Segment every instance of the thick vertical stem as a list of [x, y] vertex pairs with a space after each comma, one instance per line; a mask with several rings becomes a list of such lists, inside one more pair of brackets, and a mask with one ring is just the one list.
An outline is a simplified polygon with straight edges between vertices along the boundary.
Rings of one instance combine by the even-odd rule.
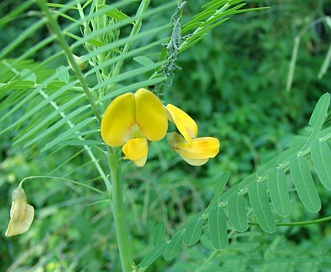
[[128, 237], [128, 234], [124, 218], [122, 185], [121, 176], [121, 171], [120, 164], [116, 157], [115, 151], [111, 148], [108, 149], [109, 159], [109, 165], [111, 173], [112, 187], [112, 207], [116, 233], [119, 252], [121, 260], [122, 268], [123, 272], [132, 272], [131, 263], [131, 255]]

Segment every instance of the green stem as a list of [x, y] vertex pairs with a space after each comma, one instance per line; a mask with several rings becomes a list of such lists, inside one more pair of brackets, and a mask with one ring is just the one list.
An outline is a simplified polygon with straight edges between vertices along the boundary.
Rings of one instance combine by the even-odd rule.
[[105, 195], [109, 196], [108, 195], [107, 193], [85, 183], [69, 179], [55, 176], [28, 176], [30, 177], [26, 177], [20, 182], [19, 186], [22, 186], [25, 181], [30, 180], [34, 180], [39, 179], [43, 180], [50, 179], [54, 181], [59, 181], [71, 183], [88, 189], [95, 192], [99, 194]]
[[213, 258], [220, 250], [214, 250], [206, 260], [205, 258], [205, 260], [202, 264], [197, 271], [198, 272], [203, 271]]
[[[312, 224], [316, 224], [326, 222], [331, 221], [331, 216], [328, 216], [326, 217], [313, 220], [303, 221], [294, 222], [282, 223], [276, 223], [277, 226], [303, 226]], [[256, 222], [249, 222], [250, 225], [258, 226], [260, 225]]]
[[117, 241], [122, 267], [123, 272], [132, 272], [131, 261], [131, 255], [129, 242], [128, 238], [128, 234], [124, 218], [123, 199], [121, 176], [121, 169], [119, 161], [117, 160], [115, 150], [112, 148], [108, 148], [108, 155], [109, 153], [108, 161], [111, 173], [112, 187], [112, 208], [115, 226]]
[[44, 0], [37, 0], [38, 4], [40, 8], [44, 13], [48, 21], [48, 23], [52, 30], [56, 36], [59, 43], [64, 51], [65, 54], [71, 65], [82, 87], [94, 113], [99, 122], [101, 122], [101, 117], [97, 108], [94, 100], [89, 88], [83, 75], [78, 65], [75, 60], [70, 48], [66, 42], [63, 34], [61, 29], [51, 13], [48, 8]]

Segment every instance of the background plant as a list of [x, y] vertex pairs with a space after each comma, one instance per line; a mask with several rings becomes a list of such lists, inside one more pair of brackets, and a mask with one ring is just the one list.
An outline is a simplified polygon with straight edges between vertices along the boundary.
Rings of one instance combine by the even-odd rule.
[[[269, 10], [237, 15], [211, 32], [185, 52], [179, 50], [173, 73], [166, 74], [161, 65], [172, 60], [164, 47], [172, 36], [173, 22], [171, 18], [176, 12], [177, 2], [163, 4], [153, 0], [142, 14], [142, 29], [129, 39], [133, 24], [137, 21], [138, 2], [119, 2], [107, 8], [106, 3], [89, 1], [80, 5], [75, 2], [52, 4], [48, 6], [58, 17], [59, 24], [71, 51], [89, 62], [88, 69], [83, 72], [100, 115], [111, 99], [121, 93], [135, 91], [138, 87], [155, 86], [155, 91], [164, 92], [166, 101], [181, 105], [198, 123], [200, 130], [221, 139], [221, 153], [218, 158], [199, 168], [188, 167], [173, 154], [168, 152], [165, 141], [154, 145], [147, 166], [139, 170], [129, 163], [123, 163], [127, 215], [131, 220], [129, 227], [133, 253], [136, 264], [151, 264], [150, 271], [215, 271], [215, 267], [231, 270], [291, 269], [326, 270], [330, 264], [325, 257], [330, 252], [329, 223], [323, 223], [303, 226], [278, 227], [273, 235], [266, 234], [254, 225], [249, 225], [248, 231], [241, 232], [233, 226], [233, 219], [226, 223], [228, 230], [228, 246], [221, 250], [216, 249], [209, 239], [209, 212], [223, 218], [223, 242], [225, 241], [223, 207], [227, 218], [231, 214], [226, 204], [231, 193], [239, 191], [240, 184], [247, 184], [249, 173], [265, 181], [266, 173], [278, 163], [264, 164], [279, 153], [278, 162], [285, 162], [282, 169], [289, 175], [286, 162], [298, 150], [282, 153], [286, 148], [308, 141], [311, 131], [306, 126], [319, 97], [329, 89], [328, 70], [322, 78], [317, 77], [322, 65], [326, 61], [330, 40], [330, 28], [325, 20], [311, 27], [301, 37], [291, 90], [286, 89], [295, 37], [317, 19], [329, 15], [330, 7], [326, 1], [292, 1], [285, 3], [278, 1], [250, 1], [249, 7], [270, 6]], [[43, 176], [26, 181], [26, 191], [38, 213], [30, 231], [23, 236], [1, 242], [2, 266], [9, 271], [32, 269], [78, 271], [120, 269], [109, 204], [106, 195], [90, 190], [94, 188], [104, 192], [108, 173], [107, 164], [98, 130], [99, 126], [76, 75], [72, 71], [55, 35], [47, 26], [44, 15], [33, 0], [24, 3], [4, 2], [1, 10], [5, 16], [1, 17], [1, 120], [1, 190], [3, 196], [1, 213], [3, 234], [7, 223], [11, 191], [24, 178], [30, 176]], [[330, 215], [328, 208], [330, 194], [314, 174], [318, 195], [323, 206], [318, 215], [307, 211], [295, 192], [293, 183], [288, 181], [292, 211], [286, 218], [276, 216], [276, 221], [281, 223], [312, 220]], [[196, 4], [188, 3], [183, 7], [181, 25], [188, 28], [194, 17], [208, 8], [197, 0]], [[254, 207], [244, 190], [245, 208], [240, 216], [248, 215], [246, 222], [256, 223]], [[328, 103], [324, 95], [324, 103], [314, 110], [324, 116]], [[328, 120], [323, 127], [323, 141], [329, 143]], [[303, 154], [315, 172], [316, 167], [311, 160], [309, 147]], [[154, 260], [150, 253], [155, 245], [161, 257]], [[184, 230], [200, 229], [202, 225], [203, 231], [185, 235]], [[228, 194], [222, 194], [222, 188], [228, 180]], [[318, 131], [323, 118], [311, 126]], [[89, 32], [94, 25], [100, 26], [100, 32]], [[158, 234], [154, 242], [152, 235], [156, 229]], [[192, 27], [183, 37], [197, 29]], [[224, 172], [231, 172], [229, 180]], [[128, 52], [121, 54], [126, 45]], [[216, 203], [221, 204], [215, 211]], [[240, 204], [241, 198], [234, 203]]]

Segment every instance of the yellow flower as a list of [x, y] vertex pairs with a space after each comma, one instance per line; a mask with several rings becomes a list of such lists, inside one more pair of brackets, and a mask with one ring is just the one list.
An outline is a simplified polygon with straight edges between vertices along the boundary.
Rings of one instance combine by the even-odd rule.
[[160, 140], [165, 136], [168, 126], [166, 111], [158, 97], [148, 90], [141, 88], [135, 94], [127, 93], [119, 96], [112, 101], [106, 110], [101, 123], [101, 135], [104, 141], [110, 146], [114, 147], [123, 145], [122, 150], [125, 155], [125, 159], [128, 159], [134, 162], [136, 166], [140, 167], [144, 166], [147, 158], [148, 148], [148, 144], [147, 140], [154, 141]]
[[219, 152], [220, 144], [218, 139], [213, 137], [204, 137], [196, 138], [192, 139], [192, 146], [180, 135], [176, 133], [172, 133], [168, 138], [169, 143], [172, 148], [189, 164], [193, 166], [199, 166], [205, 164], [210, 158], [214, 158]]
[[170, 104], [169, 103], [166, 107], [168, 115], [168, 119], [175, 124], [178, 130], [182, 135], [182, 136], [176, 133], [172, 133], [168, 138], [168, 141], [172, 149], [174, 149], [185, 161], [191, 165], [195, 166], [199, 166], [205, 164], [210, 158], [214, 158], [218, 154], [220, 145], [218, 139], [211, 137], [207, 137], [197, 138], [198, 128], [194, 120], [190, 116], [180, 109]]
[[168, 119], [175, 124], [180, 133], [181, 133], [190, 146], [192, 145], [192, 138], [196, 137], [198, 132], [198, 128], [195, 122], [190, 116], [180, 109], [175, 106], [169, 103], [166, 107], [168, 115]]
[[27, 197], [21, 185], [13, 191], [12, 196], [12, 203], [10, 213], [10, 221], [7, 229], [5, 234], [7, 237], [22, 234], [28, 230], [33, 220], [34, 216], [34, 209], [31, 205], [27, 204]]

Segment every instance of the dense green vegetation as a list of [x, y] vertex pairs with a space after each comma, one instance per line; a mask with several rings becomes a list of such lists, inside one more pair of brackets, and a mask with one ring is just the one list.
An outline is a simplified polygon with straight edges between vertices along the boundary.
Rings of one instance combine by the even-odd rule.
[[[197, 27], [191, 22], [196, 14], [205, 14], [201, 21], [207, 20], [212, 14], [201, 13], [213, 4], [228, 1], [204, 1], [189, 1], [176, 14], [177, 2], [152, 1], [144, 12], [140, 36], [125, 40], [140, 17], [134, 17], [141, 1], [109, 1], [108, 5], [117, 5], [123, 20], [110, 11], [106, 14], [100, 9], [98, 15], [75, 23], [81, 16], [77, 9], [79, 1], [59, 1], [47, 7], [59, 16], [57, 21], [72, 52], [78, 56], [86, 55], [89, 64], [82, 74], [100, 115], [117, 95], [144, 87], [164, 95], [164, 104], [172, 103], [184, 110], [197, 122], [200, 136], [216, 136], [221, 142], [220, 153], [203, 166], [193, 167], [181, 160], [177, 153], [170, 151], [166, 140], [151, 143], [147, 163], [143, 168], [137, 168], [131, 161], [121, 160], [125, 215], [129, 236], [130, 251], [141, 272], [145, 266], [151, 271], [329, 271], [331, 247], [331, 187], [320, 181], [320, 172], [311, 150], [322, 153], [313, 140], [330, 145], [330, 119], [326, 112], [330, 98], [324, 94], [330, 92], [331, 5], [327, 0], [291, 1], [271, 0], [249, 1], [240, 10], [268, 7], [270, 8], [229, 15], [230, 19], [213, 28], [198, 42], [185, 50], [175, 52], [177, 58], [169, 72], [161, 74], [164, 63], [157, 61], [170, 59], [164, 47], [172, 33], [174, 18], [181, 19], [181, 26], [193, 26], [187, 31], [182, 31], [182, 43]], [[0, 271], [122, 271], [109, 195], [104, 180], [110, 177], [106, 148], [100, 136], [100, 126], [75, 72], [70, 68], [62, 46], [52, 27], [46, 23], [45, 11], [41, 11], [41, 1], [5, 1], [0, 4], [0, 169], [1, 217]], [[25, 177], [24, 187], [30, 204], [35, 207], [35, 219], [27, 233], [9, 238], [4, 235], [8, 223], [12, 192]], [[289, 214], [281, 216], [270, 196], [270, 178], [277, 166], [286, 174], [291, 206]], [[302, 158], [308, 162], [314, 182], [304, 196], [297, 193], [303, 186], [296, 183], [293, 156], [298, 153], [299, 166]], [[266, 215], [265, 223], [256, 213], [257, 204], [252, 203], [254, 193], [262, 199], [265, 193], [272, 213], [266, 212], [266, 205], [261, 209]], [[93, 23], [98, 24], [99, 30], [111, 28], [90, 40], [81, 40]], [[92, 6], [103, 1], [81, 1], [85, 17], [96, 12]], [[214, 213], [221, 218], [221, 233], [211, 231]], [[233, 211], [241, 202], [245, 206], [237, 211], [242, 224], [234, 224]], [[326, 153], [318, 162], [329, 162], [330, 153]], [[184, 230], [200, 229], [202, 233], [185, 234]], [[215, 236], [220, 235], [221, 246], [217, 249]], [[121, 57], [124, 61], [119, 72], [115, 72]], [[122, 51], [129, 42], [133, 42], [127, 52]], [[159, 251], [155, 261], [150, 253]], [[229, 1], [236, 7], [242, 1]], [[96, 56], [97, 48], [105, 48]], [[318, 199], [311, 192], [316, 189]], [[235, 194], [244, 197], [237, 200]]]

